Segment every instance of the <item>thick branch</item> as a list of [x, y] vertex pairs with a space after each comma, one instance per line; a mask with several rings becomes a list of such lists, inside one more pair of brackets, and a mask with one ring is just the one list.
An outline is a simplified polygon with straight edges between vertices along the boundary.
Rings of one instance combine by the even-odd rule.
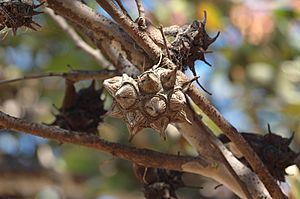
[[52, 139], [61, 142], [65, 142], [84, 146], [106, 152], [118, 157], [131, 161], [143, 166], [148, 167], [163, 168], [173, 170], [183, 171], [188, 172], [193, 172], [193, 170], [202, 170], [203, 173], [209, 173], [213, 172], [214, 168], [210, 166], [208, 162], [204, 158], [198, 157], [181, 156], [173, 155], [166, 154], [146, 149], [140, 149], [124, 145], [118, 143], [114, 143], [106, 141], [97, 136], [84, 133], [75, 132], [62, 129], [57, 127], [44, 125], [43, 124], [31, 123], [27, 121], [10, 116], [0, 111], [0, 127], [4, 129], [15, 131], [19, 131], [45, 138]]

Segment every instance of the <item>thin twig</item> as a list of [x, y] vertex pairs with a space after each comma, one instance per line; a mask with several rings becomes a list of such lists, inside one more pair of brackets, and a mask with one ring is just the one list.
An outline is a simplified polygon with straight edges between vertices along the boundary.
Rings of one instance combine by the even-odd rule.
[[140, 31], [138, 26], [134, 23], [118, 9], [116, 5], [111, 1], [107, 0], [97, 0], [98, 3], [107, 13], [111, 14], [110, 15], [123, 29], [125, 31], [134, 39], [141, 48], [143, 48], [153, 61], [157, 62], [159, 59], [161, 54], [161, 50], [145, 32]]
[[145, 10], [141, 0], [135, 0], [137, 7], [139, 15], [140, 18], [144, 18], [145, 20]]
[[161, 32], [164, 43], [165, 49], [167, 53], [168, 58], [171, 60], [171, 56], [169, 51], [167, 41], [163, 30], [163, 26], [161, 26], [163, 25], [159, 26], [159, 28]]
[[120, 1], [122, 0], [115, 0], [120, 8], [127, 17], [132, 21], [132, 19], [130, 15], [129, 15], [127, 11], [123, 5], [124, 4]]
[[[79, 26], [79, 32], [89, 32], [90, 35], [93, 35], [93, 41], [96, 45], [96, 42], [100, 44], [101, 48], [100, 49], [103, 54], [111, 61], [111, 52], [112, 48], [118, 50], [118, 53], [114, 53], [117, 57], [121, 55], [125, 58], [135, 58], [131, 60], [132, 64], [137, 67], [141, 67], [144, 62], [144, 57], [146, 60], [146, 69], [152, 66], [154, 62], [146, 54], [133, 40], [124, 30], [120, 29], [118, 25], [115, 22], [100, 14], [95, 12], [95, 11], [80, 1], [68, 0], [47, 0], [47, 6], [54, 10], [57, 14], [63, 17], [68, 21], [69, 21], [76, 26]], [[123, 66], [119, 62], [115, 62], [112, 64], [120, 70], [118, 71], [122, 71], [127, 65]], [[112, 58], [116, 61], [118, 61], [118, 58]]]
[[24, 80], [37, 79], [47, 77], [61, 77], [69, 80], [75, 82], [83, 80], [92, 80], [90, 79], [99, 80], [103, 80], [114, 76], [118, 74], [116, 71], [112, 70], [89, 71], [88, 71], [74, 70], [70, 72], [60, 73], [50, 73], [31, 75], [13, 79], [5, 80], [1, 80], [0, 82], [0, 86], [3, 85], [20, 81]]
[[141, 30], [146, 30], [147, 27], [145, 14], [145, 10], [144, 8], [141, 0], [135, 0], [137, 7], [139, 15], [139, 16], [136, 21]]
[[106, 68], [110, 65], [111, 65], [105, 58], [102, 54], [99, 49], [95, 49], [93, 48], [84, 41], [77, 33], [68, 23], [64, 18], [60, 16], [55, 14], [53, 10], [49, 8], [45, 8], [45, 13], [46, 13], [61, 27], [63, 31], [67, 33], [77, 46], [85, 52], [93, 57], [98, 63], [100, 65], [104, 68]]
[[191, 164], [195, 164], [198, 169], [202, 169], [208, 172], [213, 170], [205, 159], [199, 156], [195, 157], [187, 156], [180, 156], [162, 153], [151, 150], [145, 149], [140, 149], [122, 144], [109, 142], [103, 139], [98, 136], [89, 134], [72, 131], [65, 130], [58, 127], [28, 122], [28, 121], [10, 116], [0, 111], [0, 128], [18, 132], [19, 131], [29, 134], [35, 135], [41, 137], [58, 141], [62, 143], [70, 143], [80, 145], [99, 150], [105, 152], [110, 153], [115, 156], [128, 160], [147, 167], [162, 168], [181, 171], [190, 172], [189, 169], [185, 169], [185, 165]]

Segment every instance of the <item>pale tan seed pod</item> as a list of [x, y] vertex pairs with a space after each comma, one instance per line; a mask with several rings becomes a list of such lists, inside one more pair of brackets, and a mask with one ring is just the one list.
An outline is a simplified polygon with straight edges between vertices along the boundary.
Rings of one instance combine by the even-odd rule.
[[129, 84], [133, 85], [133, 87], [137, 90], [135, 91], [139, 92], [138, 85], [137, 87], [137, 82], [131, 77], [129, 77], [126, 73], [122, 75], [122, 83], [121, 85]]
[[170, 122], [169, 118], [165, 117], [161, 117], [159, 118], [153, 122], [151, 124], [150, 122], [150, 127], [157, 131], [162, 136], [165, 141], [166, 137], [165, 131], [167, 127]]
[[114, 97], [116, 92], [117, 92], [117, 90], [121, 87], [122, 83], [122, 77], [120, 76], [117, 76], [104, 80], [103, 85], [106, 90]]
[[107, 112], [107, 115], [113, 117], [119, 118], [123, 118], [123, 113], [119, 106], [116, 102], [114, 102], [110, 111]]
[[180, 90], [175, 90], [171, 95], [171, 96], [169, 100], [169, 108], [174, 111], [177, 111], [183, 109], [186, 104], [186, 99], [184, 93]]
[[178, 71], [169, 69], [163, 69], [165, 70], [161, 71], [160, 77], [161, 83], [164, 89], [168, 90], [174, 88], [174, 87], [176, 83], [176, 72]]
[[122, 85], [120, 89], [116, 92], [114, 97], [117, 102], [121, 107], [122, 108], [126, 110], [127, 109], [128, 109], [134, 105], [135, 105], [138, 99], [138, 94], [135, 88], [132, 84], [127, 83], [127, 84]]
[[157, 93], [162, 88], [160, 82], [160, 80], [157, 74], [155, 74], [152, 70], [151, 72], [147, 72], [142, 74], [139, 78], [138, 82], [138, 86], [141, 92], [148, 93]]
[[144, 123], [145, 118], [142, 113], [138, 110], [136, 110], [127, 112], [126, 111], [125, 118], [130, 127], [133, 127], [138, 125]]
[[171, 121], [173, 122], [177, 122], [181, 123], [186, 122], [190, 124], [192, 124], [190, 120], [188, 119], [185, 111], [183, 110], [182, 110], [178, 112], [177, 113], [174, 118], [175, 119]]
[[156, 96], [155, 96], [148, 100], [147, 100], [144, 106], [144, 109], [145, 111], [149, 116], [156, 117], [165, 112], [167, 107], [166, 101], [162, 97]]
[[127, 126], [129, 130], [129, 135], [130, 133], [129, 138], [129, 142], [131, 142], [135, 135], [139, 133], [139, 132], [145, 127], [141, 125], [137, 125], [132, 127], [129, 125], [127, 125]]

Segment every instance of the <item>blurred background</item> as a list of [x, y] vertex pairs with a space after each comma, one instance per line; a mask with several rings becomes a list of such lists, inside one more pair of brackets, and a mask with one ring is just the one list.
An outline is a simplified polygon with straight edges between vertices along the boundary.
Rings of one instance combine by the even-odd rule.
[[[239, 131], [263, 134], [267, 133], [267, 122], [271, 125], [272, 131], [285, 137], [290, 137], [294, 130], [296, 136], [290, 147], [298, 153], [300, 145], [300, 0], [200, 0], [144, 0], [147, 15], [156, 26], [161, 24], [165, 27], [176, 24], [181, 25], [188, 24], [195, 19], [203, 19], [203, 11], [206, 10], [208, 15], [207, 30], [212, 37], [220, 30], [221, 35], [210, 49], [213, 53], [207, 55], [207, 59], [214, 67], [210, 67], [202, 62], [198, 62], [196, 66], [200, 81], [213, 95], [208, 97], [215, 106]], [[112, 199], [143, 198], [142, 187], [133, 174], [131, 163], [97, 151], [73, 145], [59, 143], [20, 133], [13, 133], [0, 130], [0, 198], [35, 198], [39, 199], [82, 198]], [[4, 39], [5, 31], [1, 31], [0, 50], [0, 79], [10, 79], [30, 74], [49, 72], [69, 72], [68, 64], [74, 69], [97, 70], [102, 68], [93, 59], [77, 48], [52, 19], [45, 14], [34, 19], [43, 26], [39, 32], [23, 29], [19, 30], [17, 36], [13, 37], [11, 31]], [[51, 77], [37, 80], [31, 80], [0, 86], [0, 110], [17, 117], [31, 121], [51, 124], [57, 111], [55, 107], [61, 107], [64, 93], [64, 79]], [[163, 141], [155, 131], [147, 129], [137, 135], [131, 144], [137, 146], [175, 154], [179, 151], [183, 154], [195, 155], [195, 151], [182, 138], [175, 128], [169, 125], [167, 141]], [[177, 190], [178, 196], [183, 199], [200, 198], [235, 198], [235, 196], [223, 186], [215, 189], [218, 183], [205, 178], [186, 175], [186, 179], [191, 185], [204, 188], [185, 188]], [[105, 122], [99, 125], [99, 135], [107, 140], [128, 144], [128, 132], [125, 124], [119, 120], [105, 117]], [[300, 198], [300, 171], [295, 167], [291, 167], [286, 171], [290, 174], [287, 178], [288, 183], [280, 183], [284, 190], [293, 198]], [[138, 16], [134, 0], [123, 0], [124, 4], [133, 19]], [[219, 130], [208, 118], [204, 117], [205, 122], [219, 135]], [[105, 14], [94, 1], [86, 1], [88, 5]], [[91, 82], [86, 81], [75, 84], [77, 89], [87, 87]], [[110, 99], [106, 99], [106, 107], [109, 107]]]

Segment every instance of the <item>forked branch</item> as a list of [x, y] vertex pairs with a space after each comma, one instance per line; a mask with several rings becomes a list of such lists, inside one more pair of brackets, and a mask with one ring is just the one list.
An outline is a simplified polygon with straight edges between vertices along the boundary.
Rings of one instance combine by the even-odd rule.
[[[191, 86], [188, 93], [192, 100], [202, 109], [204, 113], [208, 115], [225, 134], [238, 148], [245, 157], [255, 172], [259, 177], [266, 187], [271, 195], [275, 199], [281, 199], [286, 197], [281, 190], [274, 179], [266, 168], [262, 162], [250, 146], [232, 125], [227, 121], [224, 118], [195, 87]], [[105, 0], [97, 0], [98, 4], [103, 7], [118, 24], [136, 41], [139, 46], [141, 46], [152, 59], [157, 60], [161, 54], [161, 50], [149, 37], [149, 36], [140, 31], [136, 25], [125, 16], [122, 13], [111, 1]], [[166, 57], [165, 59], [170, 68], [176, 68], [176, 66], [169, 60]]]

